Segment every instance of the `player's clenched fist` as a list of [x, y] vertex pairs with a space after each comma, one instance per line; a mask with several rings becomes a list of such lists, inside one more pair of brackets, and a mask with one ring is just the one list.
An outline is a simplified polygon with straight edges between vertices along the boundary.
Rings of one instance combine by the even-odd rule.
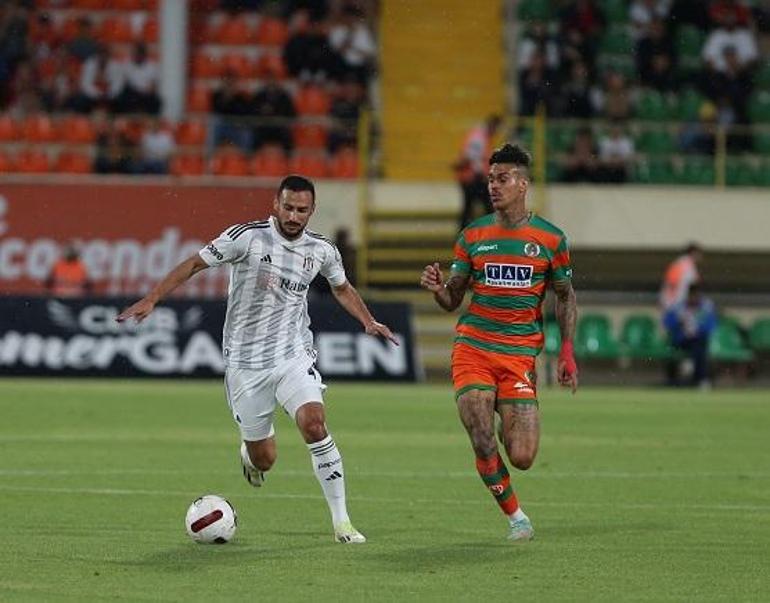
[[421, 286], [432, 292], [440, 291], [443, 287], [443, 276], [441, 272], [439, 263], [437, 262], [425, 267], [422, 273], [420, 282]]

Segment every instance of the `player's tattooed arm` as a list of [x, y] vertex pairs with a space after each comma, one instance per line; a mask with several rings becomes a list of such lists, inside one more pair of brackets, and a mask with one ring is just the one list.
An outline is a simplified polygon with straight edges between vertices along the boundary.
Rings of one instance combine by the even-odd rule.
[[420, 284], [424, 288], [432, 292], [438, 305], [447, 311], [452, 311], [457, 308], [461, 304], [470, 282], [470, 275], [465, 275], [453, 272], [447, 281], [443, 281], [443, 277], [438, 262], [425, 267], [421, 276]]
[[562, 341], [572, 341], [575, 335], [577, 312], [576, 296], [570, 280], [561, 280], [553, 283], [553, 288], [556, 295], [555, 313], [559, 326]]

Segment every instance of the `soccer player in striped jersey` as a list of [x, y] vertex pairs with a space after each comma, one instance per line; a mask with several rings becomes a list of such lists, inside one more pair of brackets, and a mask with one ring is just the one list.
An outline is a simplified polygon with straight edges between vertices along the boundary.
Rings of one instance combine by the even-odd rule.
[[328, 280], [335, 298], [353, 316], [360, 321], [367, 334], [384, 337], [397, 345], [397, 340], [387, 326], [375, 320], [356, 290], [347, 280], [339, 252], [328, 239], [305, 228], [315, 208], [315, 191], [312, 182], [300, 175], [283, 178], [274, 201], [274, 214], [267, 220], [233, 225], [197, 253], [174, 268], [147, 296], [124, 311], [118, 318], [120, 322], [132, 317], [139, 321], [146, 317], [160, 300], [199, 271], [226, 263], [232, 266], [223, 336], [223, 352], [226, 366], [225, 387], [228, 404], [241, 434], [240, 458], [244, 476], [251, 485], [258, 487], [277, 458], [272, 416], [278, 404], [294, 419], [308, 447], [314, 471], [329, 506], [336, 541], [344, 543], [363, 543], [366, 538], [353, 527], [347, 512], [342, 457], [326, 426], [322, 392], [326, 389], [314, 364], [315, 354], [307, 307], [307, 295], [310, 283], [319, 272]]
[[495, 411], [500, 415], [501, 439], [513, 467], [526, 471], [533, 463], [538, 449], [540, 430], [536, 385], [535, 358], [543, 346], [542, 302], [549, 284], [556, 294], [556, 315], [561, 333], [562, 345], [557, 366], [558, 381], [575, 392], [577, 385], [577, 368], [572, 352], [577, 310], [566, 237], [560, 229], [526, 209], [525, 202], [530, 180], [530, 157], [521, 147], [505, 144], [490, 156], [488, 186], [494, 212], [471, 223], [461, 232], [455, 245], [451, 273], [445, 282], [438, 263], [426, 266], [421, 276], [421, 285], [432, 292], [438, 305], [449, 312], [459, 307], [468, 288], [473, 292], [470, 303], [457, 322], [452, 358], [452, 375], [459, 414], [470, 438], [480, 476], [509, 520], [510, 540], [530, 540], [534, 535], [532, 524], [520, 507], [505, 463], [499, 453], [495, 439]]

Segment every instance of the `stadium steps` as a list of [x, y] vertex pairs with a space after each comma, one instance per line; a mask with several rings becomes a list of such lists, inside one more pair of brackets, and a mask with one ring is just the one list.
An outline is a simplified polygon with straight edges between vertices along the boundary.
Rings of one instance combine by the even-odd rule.
[[470, 3], [459, 0], [422, 0], [418, 2], [388, 2], [383, 4], [380, 28], [381, 56], [382, 116], [383, 132], [387, 133], [383, 140], [383, 165], [386, 178], [418, 180], [445, 180], [451, 177], [450, 166], [456, 158], [463, 137], [468, 128], [491, 112], [500, 112], [504, 104], [504, 77], [501, 7], [499, 2]]

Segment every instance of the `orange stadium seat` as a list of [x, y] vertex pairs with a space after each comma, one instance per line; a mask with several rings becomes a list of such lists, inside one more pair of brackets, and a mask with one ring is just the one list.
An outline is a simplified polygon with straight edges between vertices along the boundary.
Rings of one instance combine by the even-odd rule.
[[273, 52], [263, 52], [259, 57], [256, 63], [256, 73], [257, 77], [263, 78], [271, 76], [279, 80], [287, 79], [288, 73], [285, 64], [281, 55]]
[[61, 127], [60, 131], [62, 140], [69, 143], [82, 144], [88, 144], [93, 143], [96, 138], [96, 134], [92, 123], [86, 116], [70, 116], [63, 119], [61, 123]]
[[64, 21], [61, 26], [59, 30], [63, 40], [66, 42], [68, 42], [75, 38], [78, 30], [78, 17], [74, 16], [68, 16]]
[[154, 43], [158, 41], [159, 37], [159, 26], [158, 19], [154, 16], [150, 16], [145, 21], [142, 27], [141, 39], [147, 43]]
[[180, 155], [173, 158], [171, 162], [170, 169], [171, 174], [176, 176], [193, 175], [201, 175], [204, 173], [205, 163], [203, 157], [200, 155]]
[[129, 19], [124, 17], [111, 16], [106, 18], [100, 23], [98, 37], [104, 43], [129, 43], [135, 38], [134, 33]]
[[251, 43], [253, 39], [252, 32], [246, 19], [241, 15], [228, 17], [212, 31], [212, 41], [222, 44], [233, 45], [246, 45]]
[[147, 9], [147, 4], [146, 0], [111, 0], [111, 8], [115, 10], [126, 11], [139, 11]]
[[329, 172], [332, 178], [353, 179], [359, 177], [359, 172], [358, 153], [356, 149], [352, 148], [343, 148], [336, 153], [329, 162]]
[[100, 10], [108, 8], [108, 0], [71, 0], [70, 4], [72, 8], [75, 8], [85, 10]]
[[58, 157], [55, 166], [55, 171], [61, 173], [68, 173], [87, 174], [92, 172], [92, 161], [88, 154], [69, 151], [63, 151]]
[[0, 141], [10, 141], [15, 140], [19, 137], [19, 132], [15, 122], [8, 114], [0, 115]]
[[299, 149], [309, 149], [313, 150], [324, 149], [327, 144], [327, 139], [328, 135], [327, 130], [324, 126], [317, 124], [303, 124], [301, 123], [294, 126], [293, 131], [293, 138], [295, 146]]
[[249, 175], [249, 166], [246, 157], [237, 148], [226, 148], [216, 151], [211, 161], [211, 170], [213, 174], [223, 176], [245, 176]]
[[290, 172], [313, 178], [322, 178], [327, 177], [328, 171], [325, 158], [322, 154], [312, 153], [313, 154], [299, 152], [294, 154], [290, 162]]
[[202, 52], [198, 52], [193, 56], [192, 67], [192, 76], [196, 78], [218, 78], [222, 73], [222, 64], [219, 57]]
[[50, 167], [48, 157], [44, 152], [32, 149], [20, 152], [16, 159], [16, 171], [24, 173], [45, 173], [49, 171]]
[[272, 46], [283, 47], [288, 39], [288, 28], [286, 23], [280, 19], [266, 16], [261, 19], [257, 27], [255, 36], [257, 44], [265, 46]]
[[177, 144], [182, 145], [192, 145], [199, 146], [204, 144], [206, 140], [206, 128], [205, 123], [201, 120], [189, 120], [181, 123], [177, 126], [175, 138]]
[[330, 106], [330, 99], [329, 94], [322, 88], [317, 86], [309, 85], [300, 88], [295, 98], [295, 105], [300, 115], [325, 115], [329, 112]]
[[14, 162], [11, 157], [4, 153], [0, 151], [0, 173], [7, 173], [15, 171], [15, 167]]
[[58, 132], [55, 124], [48, 115], [40, 114], [35, 114], [26, 118], [22, 125], [22, 130], [23, 138], [30, 142], [51, 142], [57, 140], [58, 136]]
[[282, 177], [289, 172], [289, 163], [283, 150], [280, 146], [268, 145], [258, 152], [254, 157], [251, 163], [251, 173], [256, 176], [265, 177]]
[[223, 72], [233, 72], [237, 78], [249, 78], [255, 74], [255, 65], [247, 55], [239, 53], [228, 53], [222, 57]]
[[194, 112], [209, 113], [211, 106], [211, 95], [209, 89], [204, 86], [193, 86], [188, 94], [187, 103], [187, 111]]

